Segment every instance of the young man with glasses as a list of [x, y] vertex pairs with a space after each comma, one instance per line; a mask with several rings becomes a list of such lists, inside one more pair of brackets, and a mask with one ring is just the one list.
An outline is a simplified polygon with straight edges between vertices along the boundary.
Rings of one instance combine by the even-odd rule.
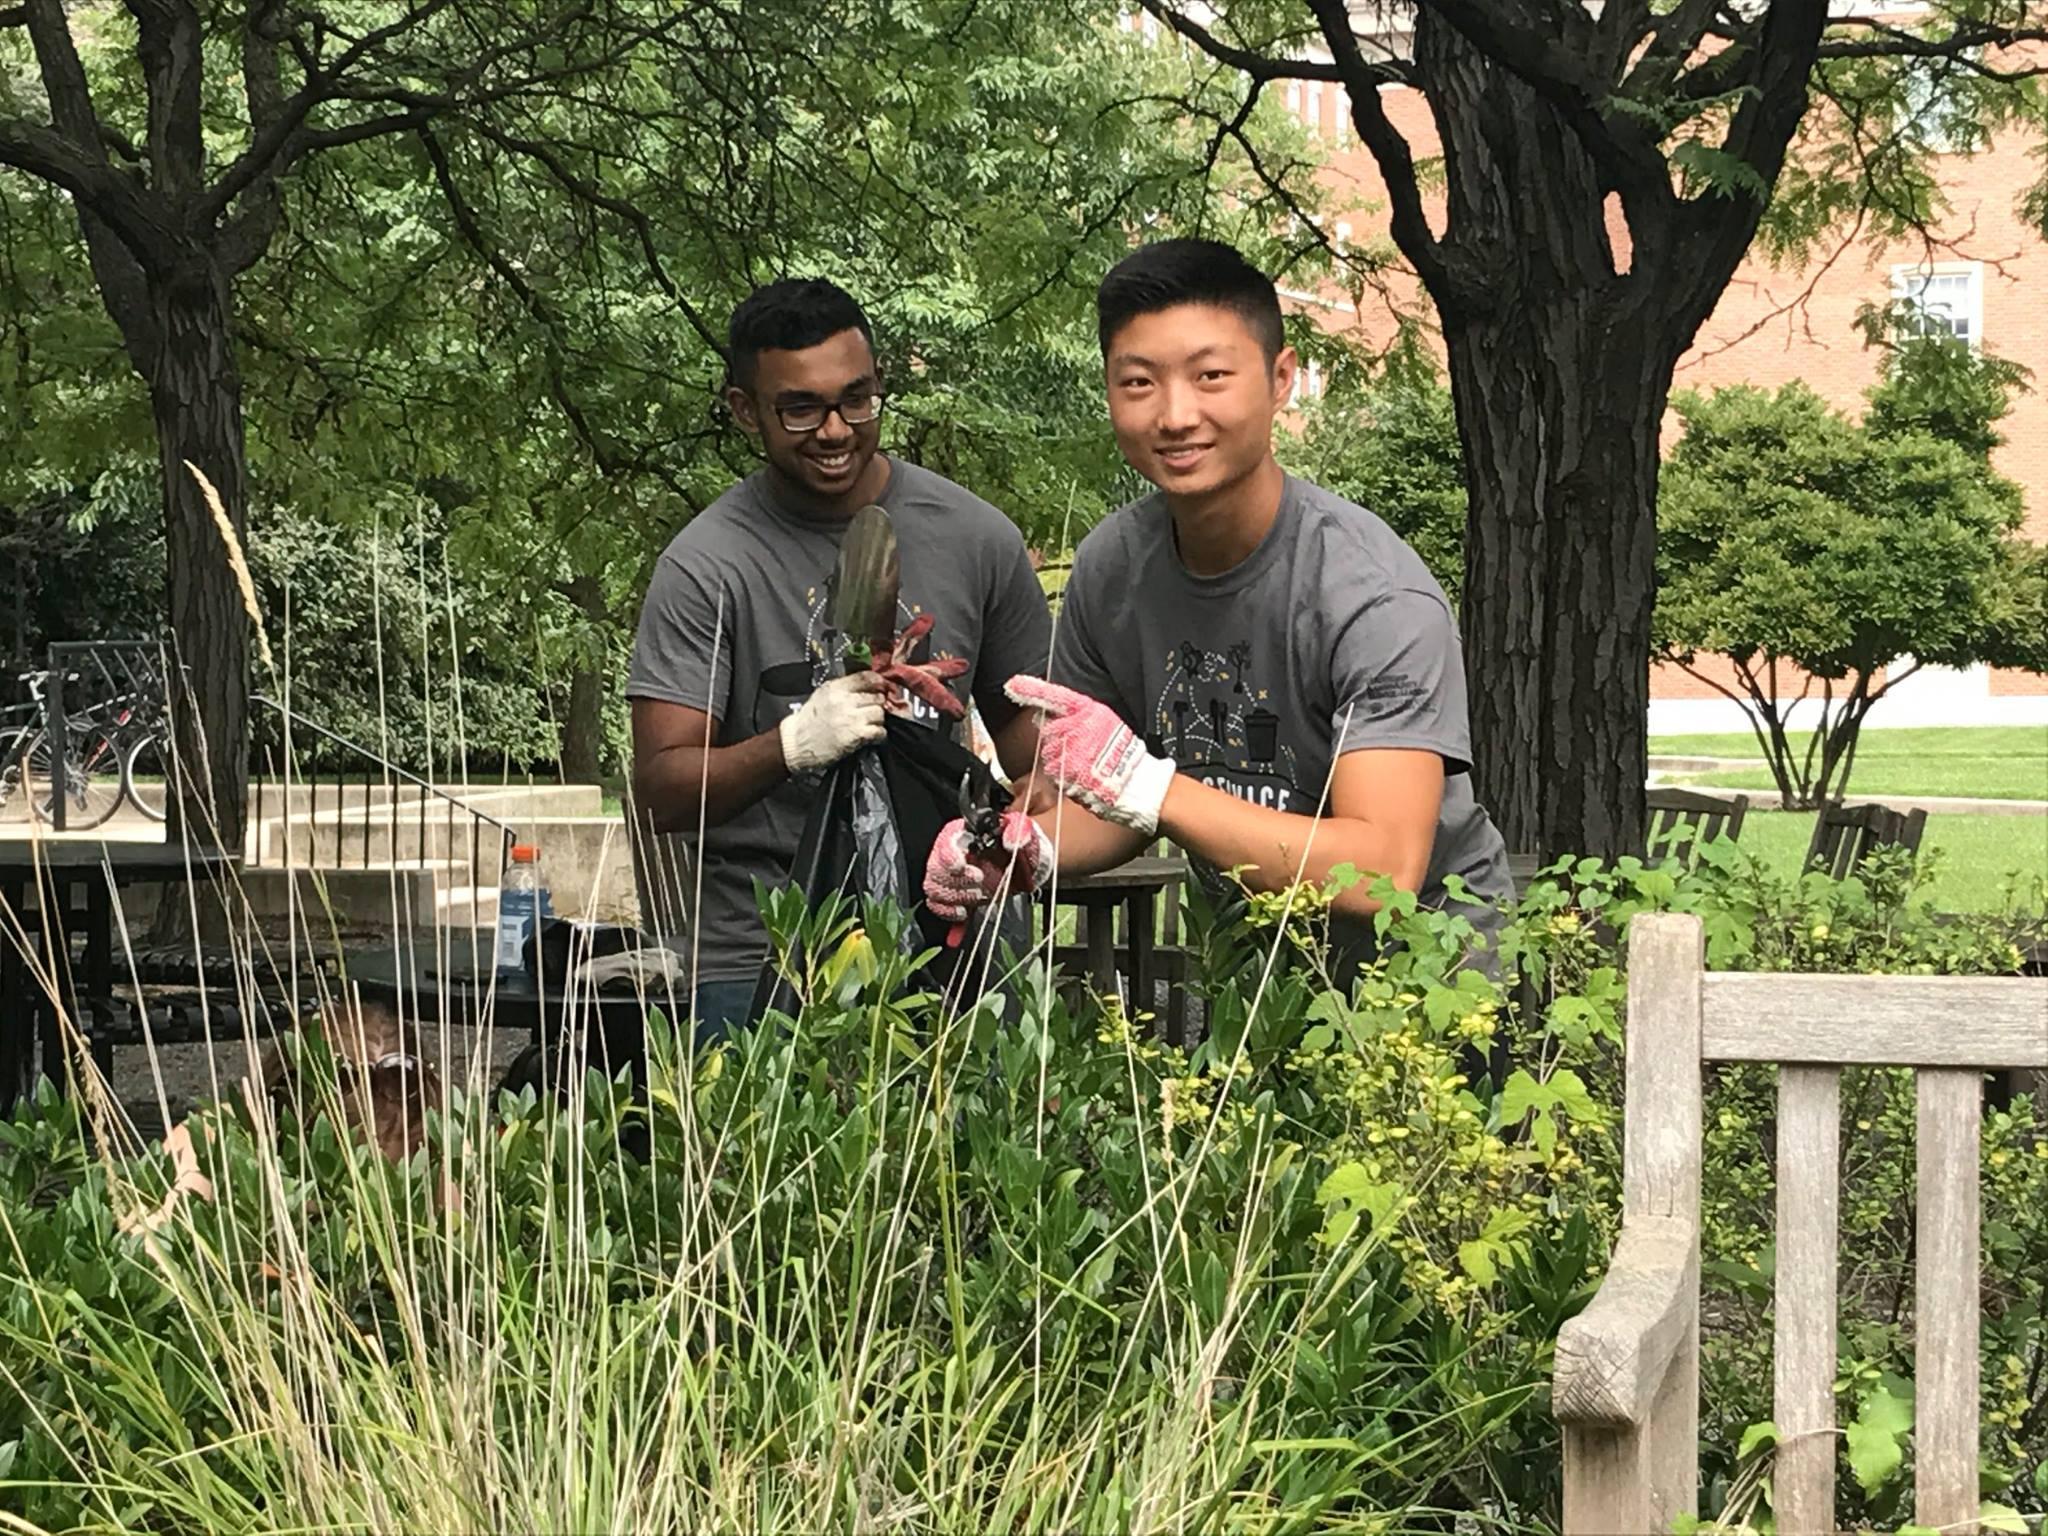
[[1006, 678], [1045, 667], [1052, 643], [1048, 606], [1016, 526], [997, 509], [943, 477], [879, 451], [885, 395], [868, 319], [852, 297], [825, 280], [786, 280], [757, 289], [730, 318], [726, 403], [766, 462], [679, 531], [659, 560], [643, 606], [627, 689], [632, 704], [635, 792], [641, 813], [663, 837], [652, 861], [662, 878], [640, 881], [648, 926], [697, 962], [692, 980], [700, 1038], [745, 1019], [767, 951], [753, 883], [784, 884], [822, 771], [882, 735], [885, 707], [942, 730], [954, 724], [912, 692], [893, 703], [885, 681], [871, 671], [844, 672], [846, 641], [826, 619], [842, 532], [857, 509], [874, 502], [890, 513], [901, 559], [898, 630], [929, 616], [928, 652], [899, 660], [940, 662], [959, 701], [977, 704], [1006, 772], [1022, 777], [1035, 759], [1035, 717], [1004, 696]]
[[[1420, 558], [1375, 514], [1285, 472], [1273, 455], [1272, 430], [1294, 387], [1297, 366], [1273, 283], [1227, 244], [1181, 238], [1143, 247], [1116, 265], [1097, 292], [1111, 426], [1125, 459], [1158, 489], [1105, 520], [1080, 543], [1066, 588], [1051, 675], [1014, 678], [1009, 695], [1042, 713], [1038, 767], [1075, 801], [1038, 816], [1058, 840], [1057, 869], [1079, 875], [1119, 864], [1163, 832], [1190, 854], [1196, 873], [1217, 888], [1230, 870], [1257, 892], [1325, 882], [1339, 865], [1382, 874], [1429, 905], [1446, 905], [1453, 875], [1479, 900], [1461, 911], [1482, 932], [1496, 930], [1511, 888], [1502, 838], [1472, 793], [1464, 663], [1451, 607]], [[926, 898], [942, 917], [978, 905], [1004, 875], [1000, 860], [972, 857], [957, 825], [941, 833], [927, 869]], [[1368, 881], [1338, 897], [1332, 929], [1344, 959], [1364, 960], [1373, 949]], [[1012, 888], [1041, 878], [1044, 867], [1010, 874]]]

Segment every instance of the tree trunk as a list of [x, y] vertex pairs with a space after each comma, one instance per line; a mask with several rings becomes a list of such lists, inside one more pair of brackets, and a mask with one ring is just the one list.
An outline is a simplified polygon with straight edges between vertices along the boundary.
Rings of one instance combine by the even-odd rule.
[[1670, 375], [1585, 308], [1563, 305], [1445, 328], [1470, 494], [1463, 624], [1477, 792], [1513, 849], [1545, 855], [1641, 853], [1647, 764], [1648, 661], [1653, 600], [1658, 432]]
[[238, 559], [246, 536], [248, 491], [239, 372], [233, 351], [227, 278], [210, 259], [196, 258], [174, 274], [150, 284], [149, 294], [158, 341], [146, 373], [155, 419], [162, 476], [171, 636], [185, 677], [172, 685], [183, 793], [176, 800], [171, 835], [219, 841], [222, 847], [239, 853], [245, 825], [248, 772], [249, 617], [228, 544], [186, 463], [195, 464], [215, 487], [235, 532]]
[[1624, 248], [1610, 228], [1610, 178], [1550, 100], [1476, 50], [1430, 6], [1417, 9], [1416, 54], [1445, 152], [1445, 229], [1433, 274], [1465, 462], [1469, 510], [1462, 619], [1477, 792], [1514, 852], [1616, 856], [1641, 853], [1647, 776], [1647, 714], [1660, 428], [1674, 369], [1712, 299], [1675, 303], [1667, 271], [1701, 263], [1674, 256], [1674, 231], [1654, 224]]
[[600, 782], [602, 776], [604, 651], [602, 640], [606, 617], [601, 580], [594, 574], [579, 574], [567, 584], [565, 591], [591, 628], [593, 644], [581, 650], [572, 672], [560, 756], [561, 771], [566, 782], [583, 784]]

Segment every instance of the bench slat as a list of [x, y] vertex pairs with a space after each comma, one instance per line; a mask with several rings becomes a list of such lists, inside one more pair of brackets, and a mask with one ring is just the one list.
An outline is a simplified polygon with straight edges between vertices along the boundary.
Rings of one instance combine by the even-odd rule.
[[1784, 1536], [1834, 1532], [1836, 1331], [1839, 1179], [1839, 1071], [1833, 1067], [1787, 1066], [1780, 1070], [1778, 1096], [1774, 1375], [1774, 1418], [1780, 1434], [1773, 1479], [1778, 1531]]
[[2037, 978], [1710, 973], [1704, 983], [1701, 1049], [1704, 1060], [1797, 1061], [1819, 1064], [1995, 1069], [2048, 1067], [2048, 988]]
[[[1973, 1531], [1979, 1507], [1979, 1185], [1981, 1074], [1972, 1071], [1936, 1070], [1917, 1074], [1917, 1213], [1915, 1465], [1917, 1523], [1950, 1531]], [[1959, 1021], [1946, 1013], [1928, 1023], [1940, 1029]]]

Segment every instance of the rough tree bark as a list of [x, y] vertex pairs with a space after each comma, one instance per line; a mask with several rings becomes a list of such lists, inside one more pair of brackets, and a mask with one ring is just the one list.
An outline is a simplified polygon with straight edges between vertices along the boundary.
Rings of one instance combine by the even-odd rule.
[[156, 344], [153, 355], [136, 361], [149, 389], [156, 426], [165, 519], [170, 633], [185, 676], [171, 687], [184, 792], [177, 802], [180, 830], [240, 848], [246, 815], [250, 619], [226, 541], [186, 464], [196, 465], [217, 490], [239, 546], [246, 542], [248, 493], [240, 378], [233, 347], [228, 279], [204, 250], [148, 287]]
[[1439, 306], [1469, 490], [1463, 620], [1477, 791], [1515, 849], [1613, 854], [1638, 848], [1642, 839], [1658, 435], [1673, 367], [1683, 347], [1667, 316], [1643, 312], [1639, 287], [1610, 238], [1603, 177], [1569, 125], [1526, 84], [1493, 64], [1452, 27], [1425, 14], [1418, 22], [1415, 64], [1429, 82], [1445, 144], [1449, 225], [1461, 234], [1460, 260], [1497, 276], [1483, 284], [1447, 283]]

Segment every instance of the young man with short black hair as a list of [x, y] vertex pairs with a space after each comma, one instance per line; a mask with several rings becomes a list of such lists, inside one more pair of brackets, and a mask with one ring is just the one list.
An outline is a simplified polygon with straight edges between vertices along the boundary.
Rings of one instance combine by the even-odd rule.
[[[1445, 594], [1416, 554], [1374, 514], [1285, 472], [1272, 454], [1272, 426], [1290, 398], [1297, 368], [1273, 284], [1226, 244], [1178, 238], [1141, 248], [1108, 273], [1097, 296], [1111, 423], [1125, 459], [1158, 489], [1110, 517], [1081, 542], [1064, 594], [1050, 681], [1027, 675], [1010, 682], [1009, 696], [1041, 712], [1038, 769], [1093, 815], [1062, 805], [1038, 817], [1057, 839], [1057, 868], [1076, 875], [1118, 865], [1163, 831], [1212, 885], [1233, 868], [1254, 891], [1322, 884], [1339, 865], [1382, 875], [1439, 905], [1454, 874], [1483, 902], [1512, 896], [1503, 841], [1472, 795], [1464, 661]], [[997, 860], [973, 858], [950, 827], [927, 865], [926, 899], [941, 916], [976, 906], [1004, 875]], [[1350, 956], [1371, 952], [1369, 881], [1338, 898], [1335, 933]], [[1482, 931], [1497, 925], [1489, 908], [1465, 908]], [[1013, 886], [1042, 878], [1036, 869], [1009, 873]]]
[[889, 512], [901, 559], [899, 630], [929, 616], [933, 684], [977, 704], [1007, 772], [1028, 773], [1035, 751], [1035, 718], [1003, 695], [1002, 680], [1044, 666], [1051, 646], [1049, 610], [1017, 527], [997, 509], [941, 476], [879, 451], [885, 393], [867, 315], [831, 282], [787, 280], [761, 287], [735, 310], [729, 326], [727, 403], [740, 426], [759, 443], [766, 464], [685, 525], [660, 558], [642, 610], [627, 691], [633, 705], [634, 789], [642, 815], [675, 839], [654, 862], [682, 876], [641, 882], [648, 925], [698, 961], [693, 987], [700, 1036], [745, 1019], [768, 949], [752, 885], [785, 883], [823, 770], [883, 735], [885, 707], [941, 729], [953, 724], [913, 691], [895, 697], [874, 671], [844, 672], [846, 642], [827, 622], [827, 600], [843, 532], [857, 509], [874, 502]]

